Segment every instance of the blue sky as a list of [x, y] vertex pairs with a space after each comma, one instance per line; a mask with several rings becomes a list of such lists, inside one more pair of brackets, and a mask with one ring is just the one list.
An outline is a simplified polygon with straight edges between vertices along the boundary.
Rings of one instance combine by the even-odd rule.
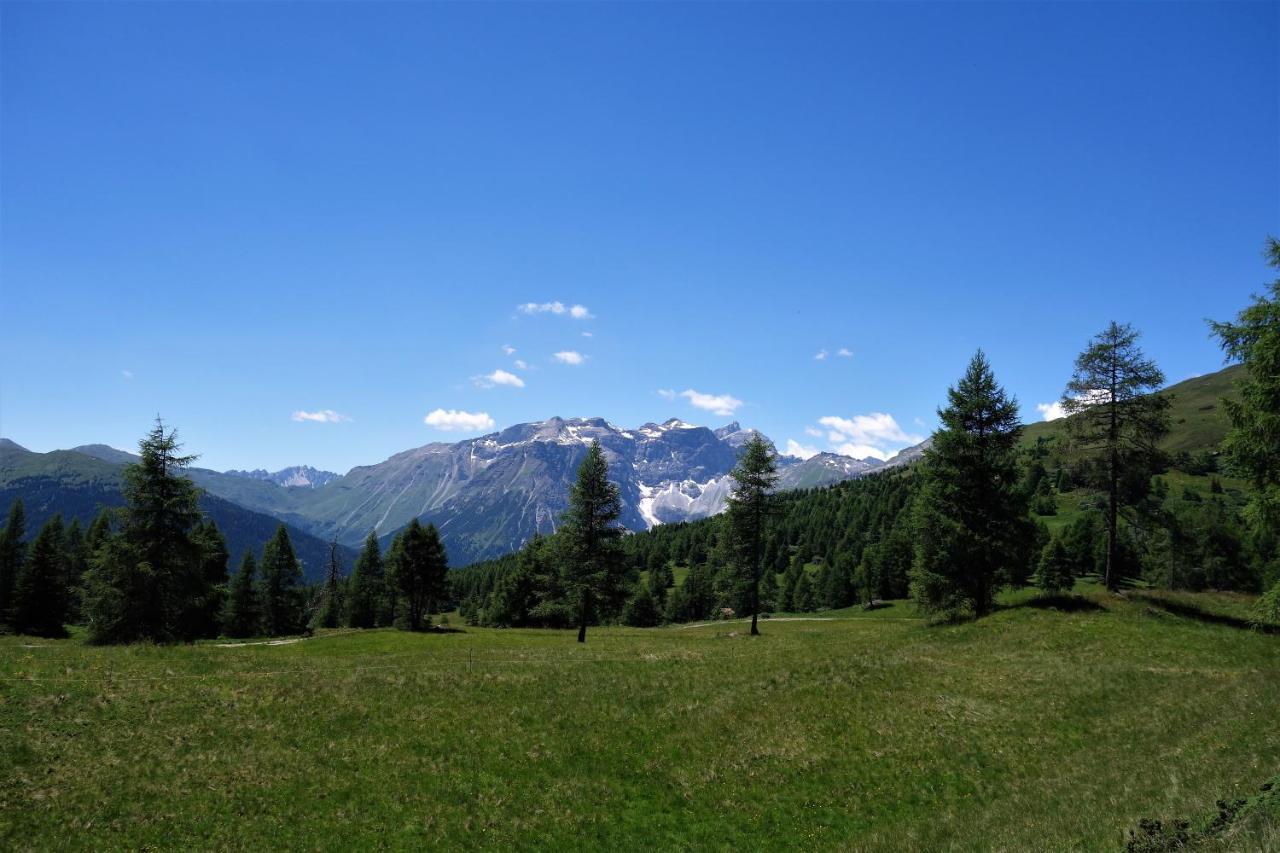
[[1133, 322], [1172, 382], [1222, 364], [1203, 320], [1231, 316], [1270, 277], [1259, 256], [1265, 234], [1280, 232], [1280, 3], [824, 4], [4, 4], [0, 9], [0, 433], [38, 451], [97, 441], [130, 448], [159, 411], [209, 467], [280, 467], [301, 462], [342, 472], [410, 447], [554, 415], [604, 416], [626, 427], [673, 416], [714, 426], [735, 418], [785, 443], [888, 452], [930, 431], [945, 391], [980, 345], [1031, 421], [1060, 393], [1078, 349], [1111, 318]]

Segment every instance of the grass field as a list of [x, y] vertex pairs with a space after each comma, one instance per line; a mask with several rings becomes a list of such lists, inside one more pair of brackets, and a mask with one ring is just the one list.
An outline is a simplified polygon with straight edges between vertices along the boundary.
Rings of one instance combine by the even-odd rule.
[[[1280, 637], [1207, 622], [1136, 599], [1125, 601], [1090, 593], [1071, 611], [1044, 609], [1023, 593], [979, 623], [929, 628], [903, 604], [867, 613], [839, 612], [826, 621], [767, 621], [760, 638], [745, 637], [741, 623], [662, 629], [591, 629], [584, 647], [569, 632], [474, 629], [419, 635], [390, 631], [335, 633], [290, 645], [91, 648], [79, 642], [0, 637], [0, 847], [8, 849], [229, 848], [473, 848], [616, 849], [1116, 850], [1139, 818], [1196, 818], [1212, 811], [1215, 799], [1248, 796], [1280, 768]], [[1280, 821], [1255, 815], [1210, 849], [1280, 849]], [[1192, 597], [1181, 604], [1232, 614], [1248, 602]]]

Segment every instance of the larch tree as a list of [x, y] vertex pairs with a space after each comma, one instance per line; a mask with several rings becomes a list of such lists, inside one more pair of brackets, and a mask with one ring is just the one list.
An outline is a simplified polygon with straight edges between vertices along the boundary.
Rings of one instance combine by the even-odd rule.
[[1019, 487], [1017, 445], [1021, 431], [1016, 401], [998, 384], [985, 354], [979, 349], [959, 382], [948, 390], [948, 405], [938, 411], [941, 425], [924, 457], [923, 482], [915, 504], [916, 542], [910, 589], [919, 606], [928, 613], [952, 617], [968, 612], [980, 618], [991, 610], [997, 586], [1003, 579], [1023, 574], [1021, 565], [1026, 559], [1026, 542], [1031, 533], [1025, 495]]
[[338, 543], [333, 539], [329, 544], [329, 556], [325, 579], [321, 593], [322, 598], [314, 622], [317, 627], [328, 628], [337, 628], [342, 621], [342, 603], [340, 579], [341, 575], [337, 555]]
[[585, 642], [587, 626], [597, 609], [616, 600], [621, 589], [623, 557], [619, 544], [623, 529], [617, 524], [622, 510], [618, 487], [608, 480], [608, 462], [598, 441], [593, 441], [577, 473], [577, 479], [570, 492], [568, 509], [563, 517], [564, 525], [561, 531], [565, 562], [564, 576], [566, 588], [577, 616], [578, 642]]
[[728, 500], [728, 529], [732, 566], [742, 592], [741, 600], [748, 602], [751, 613], [751, 635], [758, 635], [758, 616], [760, 609], [760, 588], [765, 546], [766, 527], [773, 512], [772, 490], [778, 479], [774, 449], [758, 432], [753, 434], [731, 474], [734, 484]]
[[[1263, 581], [1274, 585], [1258, 602], [1258, 618], [1280, 621], [1280, 278], [1268, 284], [1266, 295], [1254, 296], [1252, 304], [1239, 312], [1235, 322], [1212, 322], [1211, 326], [1229, 360], [1246, 365], [1247, 373], [1237, 384], [1239, 399], [1221, 401], [1232, 425], [1223, 446], [1233, 466], [1252, 480], [1255, 488], [1246, 510], [1255, 552], [1263, 571]], [[1268, 238], [1264, 254], [1269, 265], [1280, 271], [1280, 240]]]
[[1168, 399], [1155, 393], [1164, 383], [1164, 376], [1154, 362], [1145, 358], [1137, 343], [1140, 334], [1129, 325], [1114, 322], [1093, 338], [1076, 359], [1074, 372], [1066, 388], [1061, 404], [1068, 415], [1067, 428], [1073, 447], [1083, 455], [1085, 484], [1106, 494], [1106, 555], [1103, 578], [1108, 589], [1116, 591], [1125, 570], [1120, 564], [1119, 521], [1124, 507], [1137, 505], [1149, 492], [1151, 477], [1161, 461], [1157, 443], [1169, 432]]
[[168, 430], [158, 417], [155, 426], [139, 445], [139, 462], [124, 467], [122, 491], [127, 505], [120, 511], [121, 531], [98, 545], [85, 576], [84, 607], [91, 641], [99, 643], [188, 640], [201, 636], [202, 628], [190, 619], [189, 601], [209, 594], [204, 578], [203, 552], [191, 533], [201, 518], [197, 504], [199, 491], [184, 471], [196, 457], [181, 455], [176, 431]]

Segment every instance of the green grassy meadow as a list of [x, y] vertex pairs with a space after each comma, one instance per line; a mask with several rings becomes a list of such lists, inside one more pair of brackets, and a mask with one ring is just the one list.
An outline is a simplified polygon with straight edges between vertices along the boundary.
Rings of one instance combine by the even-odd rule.
[[[1044, 609], [1027, 593], [1010, 596], [990, 619], [952, 626], [927, 626], [903, 602], [882, 610], [824, 613], [825, 620], [767, 621], [757, 639], [733, 622], [690, 628], [592, 629], [583, 647], [567, 631], [464, 628], [451, 633], [337, 632], [289, 645], [94, 648], [72, 640], [0, 637], [0, 842], [4, 849], [240, 848], [343, 849], [469, 848], [588, 849], [1116, 850], [1140, 818], [1198, 818], [1220, 798], [1247, 797], [1280, 769], [1280, 636], [1209, 622], [1137, 598], [1117, 599], [1090, 591], [1071, 610]], [[1254, 815], [1211, 849], [1280, 849], [1280, 820]], [[1216, 614], [1246, 612], [1237, 597], [1181, 596], [1180, 603]]]

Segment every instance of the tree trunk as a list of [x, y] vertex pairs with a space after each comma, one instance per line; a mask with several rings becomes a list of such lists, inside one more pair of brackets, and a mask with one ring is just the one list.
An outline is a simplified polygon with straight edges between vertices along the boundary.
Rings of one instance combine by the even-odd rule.
[[755, 575], [755, 581], [753, 590], [752, 613], [752, 618], [750, 634], [754, 636], [760, 635], [757, 625], [759, 606], [759, 594], [760, 574], [758, 570]]
[[1117, 379], [1115, 361], [1113, 356], [1111, 378], [1109, 409], [1110, 416], [1108, 442], [1110, 452], [1108, 478], [1108, 514], [1107, 553], [1104, 583], [1108, 590], [1114, 592], [1119, 584], [1116, 575], [1116, 565], [1118, 522], [1118, 491], [1119, 469], [1118, 446]]
[[580, 643], [585, 643], [585, 639], [587, 627], [588, 605], [588, 598], [585, 594], [583, 597], [580, 615], [578, 636], [576, 641]]

